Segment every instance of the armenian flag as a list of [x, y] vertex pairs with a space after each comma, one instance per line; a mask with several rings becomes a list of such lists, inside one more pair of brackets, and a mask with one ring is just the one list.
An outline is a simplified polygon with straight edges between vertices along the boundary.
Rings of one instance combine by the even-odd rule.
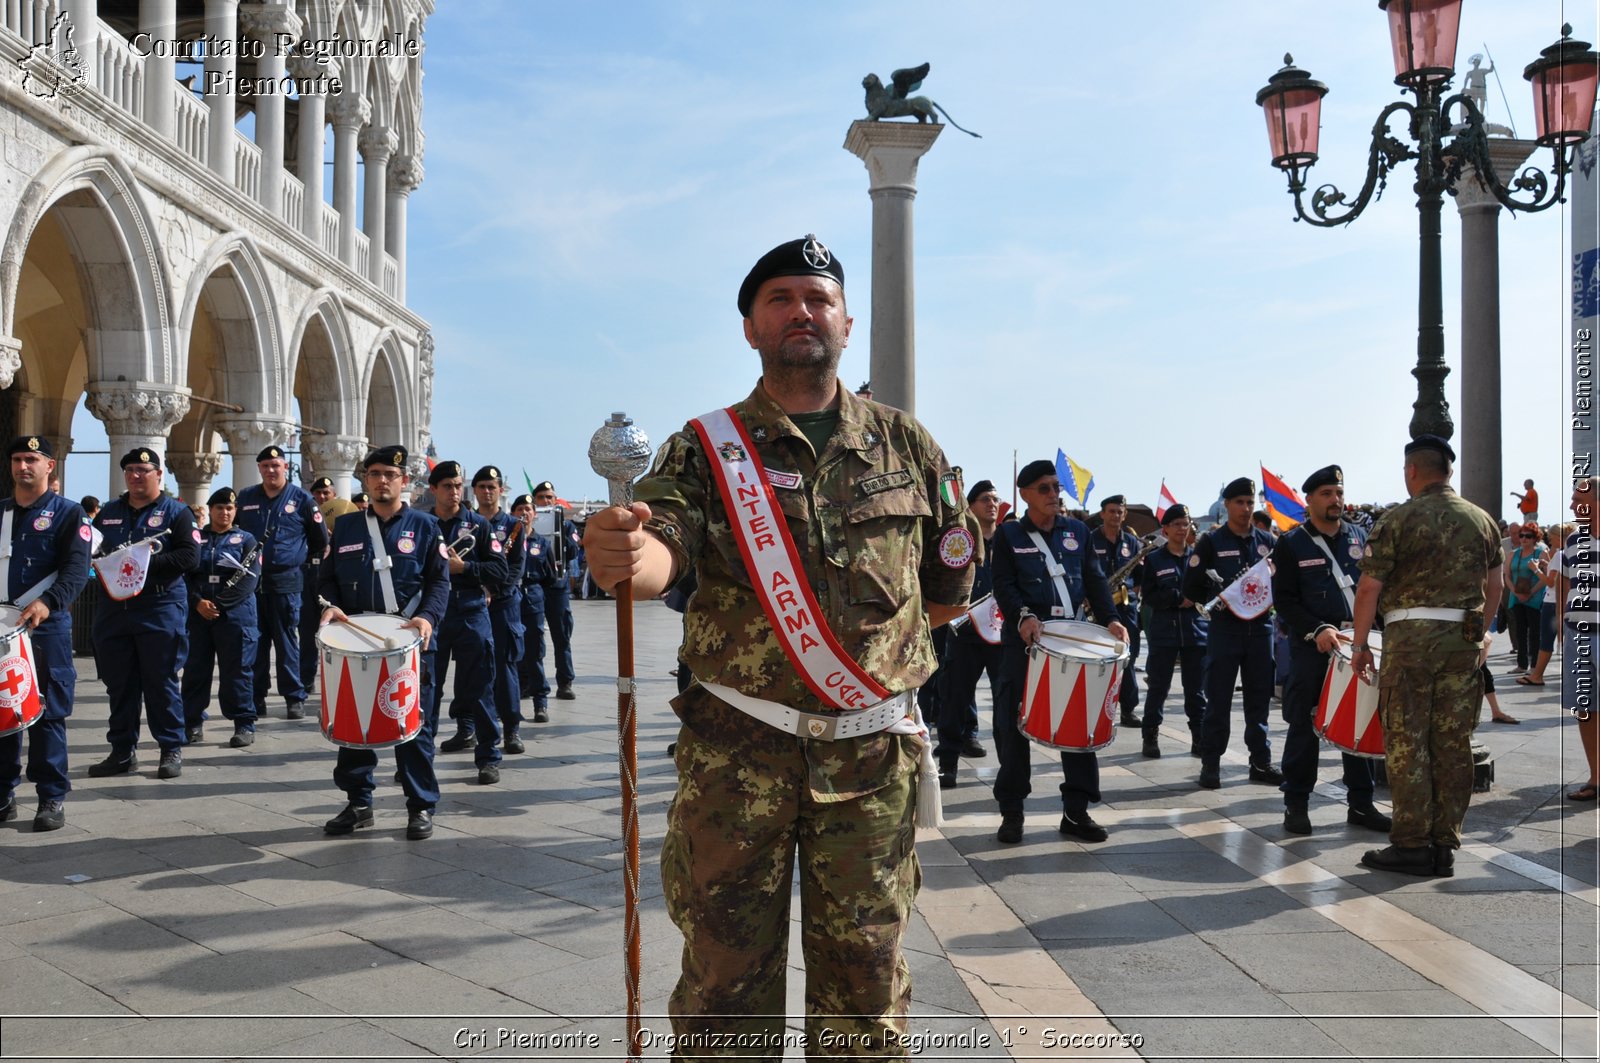
[[1285, 481], [1262, 465], [1262, 497], [1267, 511], [1280, 531], [1288, 531], [1304, 522], [1306, 515], [1304, 502]]
[[1089, 496], [1095, 485], [1092, 472], [1072, 461], [1062, 450], [1058, 449], [1056, 461], [1056, 469], [1058, 477], [1069, 496], [1078, 503], [1080, 507], [1087, 508]]

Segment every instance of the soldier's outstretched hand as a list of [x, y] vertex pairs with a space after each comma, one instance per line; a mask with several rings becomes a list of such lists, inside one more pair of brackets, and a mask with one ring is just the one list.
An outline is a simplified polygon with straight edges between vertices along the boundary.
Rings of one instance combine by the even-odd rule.
[[618, 506], [611, 506], [599, 511], [587, 520], [582, 543], [591, 576], [601, 589], [610, 593], [620, 581], [634, 578], [643, 570], [644, 552], [649, 537], [642, 526], [651, 516], [651, 509], [643, 502], [635, 502], [628, 510]]

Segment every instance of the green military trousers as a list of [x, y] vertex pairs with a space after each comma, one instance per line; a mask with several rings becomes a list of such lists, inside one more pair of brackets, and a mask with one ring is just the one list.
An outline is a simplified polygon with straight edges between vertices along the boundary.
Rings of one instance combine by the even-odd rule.
[[670, 1001], [674, 1057], [738, 1056], [777, 1059], [800, 1042], [795, 1031], [785, 1031], [785, 977], [793, 875], [798, 852], [802, 950], [806, 971], [804, 1046], [806, 1057], [906, 1056], [903, 1040], [912, 983], [900, 947], [920, 882], [913, 827], [920, 739], [884, 733], [832, 742], [800, 738], [755, 720], [693, 686], [676, 704], [683, 722], [675, 755], [680, 779], [660, 859], [667, 912], [684, 935], [682, 974]]
[[1414, 649], [1390, 635], [1387, 640], [1379, 672], [1380, 695], [1379, 712], [1384, 728], [1387, 771], [1393, 806], [1392, 844], [1403, 847], [1439, 846], [1457, 850], [1461, 842], [1461, 830], [1472, 793], [1474, 771], [1470, 739], [1481, 707], [1483, 692], [1477, 650], [1443, 650], [1423, 642]]

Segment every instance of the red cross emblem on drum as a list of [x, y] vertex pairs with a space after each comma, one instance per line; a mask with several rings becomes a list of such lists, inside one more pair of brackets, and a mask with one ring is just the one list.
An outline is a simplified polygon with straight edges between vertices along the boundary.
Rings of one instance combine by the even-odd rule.
[[378, 693], [377, 707], [383, 714], [394, 720], [402, 720], [417, 703], [420, 690], [420, 684], [417, 674], [407, 666], [392, 675], [380, 686]]

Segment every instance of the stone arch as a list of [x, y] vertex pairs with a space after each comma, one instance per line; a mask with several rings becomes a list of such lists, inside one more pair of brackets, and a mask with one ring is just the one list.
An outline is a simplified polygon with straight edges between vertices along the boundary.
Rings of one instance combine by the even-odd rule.
[[312, 293], [296, 323], [290, 342], [293, 397], [299, 402], [301, 422], [334, 434], [353, 434], [359, 419], [361, 401], [355, 375], [357, 361], [347, 311], [337, 291], [323, 287]]
[[190, 278], [178, 320], [186, 360], [194, 350], [196, 327], [214, 329], [221, 360], [208, 367], [214, 375], [208, 379], [198, 378], [194, 367], [188, 367], [189, 385], [194, 394], [242, 406], [247, 412], [281, 417], [288, 413], [285, 380], [287, 366], [278, 303], [266, 273], [265, 262], [253, 237], [233, 232], [220, 238], [204, 253]]
[[169, 385], [181, 384], [171, 333], [170, 276], [158, 244], [152, 214], [129, 167], [112, 149], [84, 144], [63, 150], [46, 164], [22, 192], [0, 255], [0, 331], [15, 336], [17, 303], [26, 253], [35, 233], [48, 216], [58, 224], [71, 250], [84, 294], [87, 329], [85, 352], [89, 380], [143, 380]]
[[371, 446], [378, 446], [399, 442], [411, 449], [416, 450], [414, 405], [407, 386], [408, 378], [404, 370], [404, 359], [398, 336], [394, 329], [389, 328], [380, 333], [367, 359], [362, 391], [366, 397], [366, 412], [364, 432]]

